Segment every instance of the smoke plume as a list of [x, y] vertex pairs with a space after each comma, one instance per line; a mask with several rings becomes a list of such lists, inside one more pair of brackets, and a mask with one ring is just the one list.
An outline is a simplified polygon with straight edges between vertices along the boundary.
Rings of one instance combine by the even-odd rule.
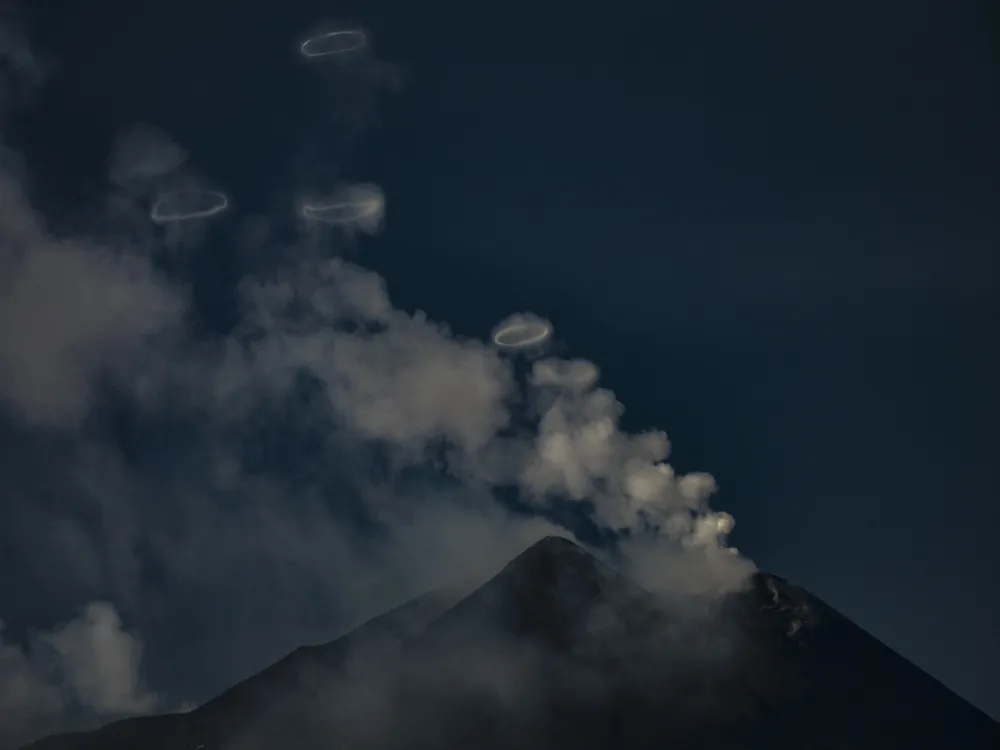
[[[442, 323], [394, 307], [384, 280], [311, 235], [288, 236], [287, 228], [301, 229], [293, 202], [227, 232], [241, 220], [236, 210], [179, 217], [197, 227], [195, 255], [226, 253], [238, 282], [200, 296], [196, 260], [173, 252], [175, 236], [148, 217], [158, 194], [182, 178], [186, 151], [152, 126], [126, 125], [108, 164], [109, 211], [95, 217], [91, 231], [66, 237], [30, 204], [16, 160], [3, 159], [0, 179], [0, 434], [5, 485], [0, 503], [0, 544], [10, 559], [0, 579], [0, 598], [9, 627], [0, 654], [0, 748], [49, 732], [203, 700], [303, 643], [324, 641], [373, 614], [457, 577], [484, 578], [536, 539], [552, 534], [575, 536], [551, 511], [555, 503], [575, 502], [576, 513], [618, 540], [624, 566], [649, 586], [712, 596], [740, 587], [754, 567], [725, 543], [733, 519], [707, 506], [716, 484], [708, 474], [679, 475], [666, 463], [670, 444], [662, 431], [631, 435], [619, 426], [623, 407], [599, 382], [598, 366], [583, 359], [536, 360], [526, 381], [492, 341], [462, 338]], [[8, 40], [0, 49], [6, 63], [0, 93], [35, 82], [28, 46]], [[516, 491], [519, 510], [501, 502], [500, 489]], [[221, 324], [205, 304], [228, 304]]]

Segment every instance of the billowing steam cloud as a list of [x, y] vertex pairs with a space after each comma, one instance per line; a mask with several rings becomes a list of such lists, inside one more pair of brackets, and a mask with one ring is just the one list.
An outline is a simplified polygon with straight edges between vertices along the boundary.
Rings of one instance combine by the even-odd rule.
[[521, 475], [524, 485], [537, 494], [557, 492], [578, 500], [592, 499], [602, 522], [613, 529], [635, 529], [641, 522], [664, 523], [675, 515], [705, 510], [705, 502], [714, 489], [714, 481], [708, 475], [693, 475], [677, 478], [665, 461], [669, 452], [668, 439], [662, 431], [630, 436], [617, 429], [617, 421], [623, 409], [610, 391], [596, 387], [598, 375], [595, 365], [581, 360], [567, 362], [551, 360], [536, 363], [531, 384], [548, 392], [543, 395], [547, 402], [539, 426], [535, 453]]
[[[598, 368], [585, 360], [539, 359], [524, 383], [500, 349], [543, 343], [552, 325], [530, 314], [518, 315], [485, 341], [460, 338], [444, 325], [394, 307], [381, 277], [305, 240], [300, 248], [277, 248], [259, 265], [249, 259], [233, 294], [240, 322], [205, 336], [185, 268], [161, 269], [155, 247], [139, 253], [111, 242], [55, 237], [29, 205], [14, 172], [0, 173], [0, 403], [8, 413], [0, 423], [11, 449], [3, 460], [9, 490], [0, 507], [0, 543], [14, 555], [17, 570], [0, 578], [0, 602], [9, 607], [31, 591], [33, 608], [55, 628], [0, 649], [0, 711], [0, 747], [39, 732], [201, 699], [304, 642], [326, 640], [353, 622], [462, 573], [487, 573], [547, 533], [572, 534], [549, 519], [551, 502], [571, 500], [602, 529], [615, 533], [643, 582], [686, 592], [719, 593], [741, 585], [753, 566], [725, 544], [733, 519], [707, 507], [716, 484], [707, 474], [678, 475], [666, 462], [670, 445], [662, 431], [631, 435], [618, 425], [623, 407], [599, 382]], [[180, 169], [184, 153], [156, 130], [130, 130], [111, 161], [111, 181], [121, 188], [153, 184]], [[377, 186], [359, 185], [299, 206], [299, 218], [374, 231], [383, 219], [385, 200]], [[220, 224], [234, 219], [225, 194], [204, 191], [162, 194], [151, 219], [163, 223], [215, 216]], [[109, 392], [129, 416], [128, 452], [110, 436]], [[513, 516], [494, 496], [498, 486], [515, 487], [537, 517]], [[119, 613], [147, 646], [149, 676], [165, 702], [158, 703], [141, 678], [139, 639], [124, 631]], [[303, 45], [302, 55], [340, 54], [351, 39], [333, 37]], [[88, 600], [80, 618], [59, 626]], [[285, 208], [273, 222], [296, 220]], [[183, 675], [173, 656], [184, 651]]]
[[86, 242], [58, 240], [50, 236], [25, 200], [21, 189], [10, 174], [0, 174], [0, 397], [31, 422], [58, 426], [78, 422], [86, 413], [94, 380], [111, 361], [135, 352], [137, 347], [178, 322], [184, 306], [182, 291], [168, 286], [145, 260]]
[[78, 618], [45, 632], [35, 634], [28, 649], [3, 642], [3, 622], [0, 622], [0, 725], [3, 729], [0, 739], [22, 741], [61, 723], [67, 713], [83, 710], [108, 720], [146, 713], [157, 706], [158, 698], [145, 687], [140, 676], [141, 642], [125, 631], [114, 607], [104, 602], [95, 602], [86, 606]]

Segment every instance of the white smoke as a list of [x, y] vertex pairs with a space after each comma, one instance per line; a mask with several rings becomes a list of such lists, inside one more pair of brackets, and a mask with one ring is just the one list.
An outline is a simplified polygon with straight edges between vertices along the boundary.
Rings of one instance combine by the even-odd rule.
[[[169, 596], [191, 596], [218, 629], [208, 646], [231, 682], [305, 641], [331, 638], [330, 628], [397, 603], [456, 574], [489, 571], [543, 535], [572, 533], [544, 519], [513, 516], [496, 503], [497, 485], [516, 485], [527, 502], [543, 513], [554, 501], [572, 500], [603, 529], [618, 533], [634, 573], [649, 585], [688, 592], [721, 593], [742, 585], [753, 565], [725, 545], [733, 520], [707, 506], [716, 484], [705, 474], [677, 475], [667, 463], [670, 443], [661, 431], [630, 435], [618, 423], [624, 408], [609, 390], [598, 387], [599, 370], [587, 360], [546, 359], [535, 363], [527, 383], [518, 383], [512, 364], [487, 341], [462, 338], [422, 314], [396, 309], [381, 277], [305, 240], [294, 249], [275, 248], [268, 270], [251, 267], [239, 287], [242, 320], [229, 335], [201, 339], [187, 324], [196, 311], [185, 280], [156, 271], [156, 246], [123, 247], [113, 242], [56, 237], [30, 205], [16, 173], [0, 172], [0, 402], [12, 412], [17, 428], [44, 447], [54, 429], [70, 446], [35, 463], [10, 460], [11, 489], [0, 510], [0, 541], [11, 546], [25, 581], [54, 608], [92, 597], [81, 618], [0, 651], [0, 707], [14, 707], [0, 718], [0, 743], [63, 727], [74, 708], [99, 717], [146, 712], [159, 704], [141, 679], [139, 639], [124, 630], [118, 614], [140, 624], [150, 651], [170, 649], [178, 621], [167, 594], [144, 583], [139, 549], [155, 558]], [[81, 428], [102, 406], [98, 385], [107, 380], [124, 390], [144, 418], [197, 418], [208, 438], [173, 448], [169, 468], [133, 467], [110, 442]], [[147, 196], [185, 157], [166, 136], [146, 127], [124, 135], [110, 163], [112, 183]], [[294, 435], [310, 435], [322, 457], [315, 476], [289, 477], [267, 471], [248, 449], [264, 452], [264, 438], [241, 442], [244, 432], [265, 431], [271, 418], [292, 413]], [[380, 523], [380, 535], [367, 539], [330, 511], [326, 498], [348, 486], [366, 516]], [[375, 229], [385, 208], [381, 191], [368, 190], [365, 216], [360, 228]], [[375, 482], [368, 450], [374, 445], [388, 453], [392, 476]], [[155, 235], [135, 228], [138, 214], [124, 212], [118, 236]], [[435, 481], [411, 478], [404, 470], [437, 468]], [[307, 402], [299, 391], [305, 377], [317, 391]], [[340, 470], [340, 485], [322, 471]], [[532, 416], [532, 428], [510, 429]]]
[[4, 642], [2, 625], [0, 621], [0, 725], [3, 729], [0, 739], [16, 742], [28, 741], [37, 731], [46, 731], [62, 722], [67, 712], [75, 712], [82, 716], [106, 720], [146, 713], [158, 705], [158, 697], [145, 686], [140, 675], [141, 641], [124, 630], [114, 606], [104, 602], [95, 602], [86, 606], [77, 618], [48, 631], [35, 634], [28, 649]]
[[185, 304], [182, 291], [167, 284], [144, 259], [82, 242], [57, 240], [48, 234], [27, 202], [19, 185], [10, 174], [0, 174], [0, 400], [14, 405], [30, 422], [51, 425], [73, 425], [83, 418], [88, 407], [93, 380], [108, 363], [134, 352], [136, 348], [178, 323]]

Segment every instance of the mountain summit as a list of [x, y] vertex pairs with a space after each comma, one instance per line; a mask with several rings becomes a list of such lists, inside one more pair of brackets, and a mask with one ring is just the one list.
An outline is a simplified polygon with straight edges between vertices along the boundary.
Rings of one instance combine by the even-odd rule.
[[575, 750], [638, 748], [681, 750], [886, 750], [994, 750], [1000, 747], [999, 725], [811, 595], [772, 575], [756, 574], [743, 591], [715, 601], [662, 600], [636, 586], [569, 540], [549, 537], [533, 545], [482, 586], [466, 596], [438, 593], [424, 596], [376, 618], [328, 645], [300, 649], [188, 714], [131, 719], [88, 733], [48, 737], [28, 747], [32, 750], [269, 750], [339, 748], [386, 750], [571, 747]]

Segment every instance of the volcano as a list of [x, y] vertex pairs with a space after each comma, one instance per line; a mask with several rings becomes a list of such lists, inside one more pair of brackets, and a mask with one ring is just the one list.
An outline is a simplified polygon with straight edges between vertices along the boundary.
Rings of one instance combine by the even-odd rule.
[[533, 545], [472, 593], [434, 592], [405, 604], [324, 645], [301, 648], [189, 713], [127, 719], [88, 733], [55, 735], [26, 746], [32, 750], [304, 750], [342, 748], [357, 750], [466, 750], [470, 748], [529, 748], [711, 750], [983, 750], [1000, 748], [1000, 725], [816, 598], [776, 576], [756, 573], [743, 590], [719, 599], [664, 599], [640, 588], [567, 539], [549, 537]]

